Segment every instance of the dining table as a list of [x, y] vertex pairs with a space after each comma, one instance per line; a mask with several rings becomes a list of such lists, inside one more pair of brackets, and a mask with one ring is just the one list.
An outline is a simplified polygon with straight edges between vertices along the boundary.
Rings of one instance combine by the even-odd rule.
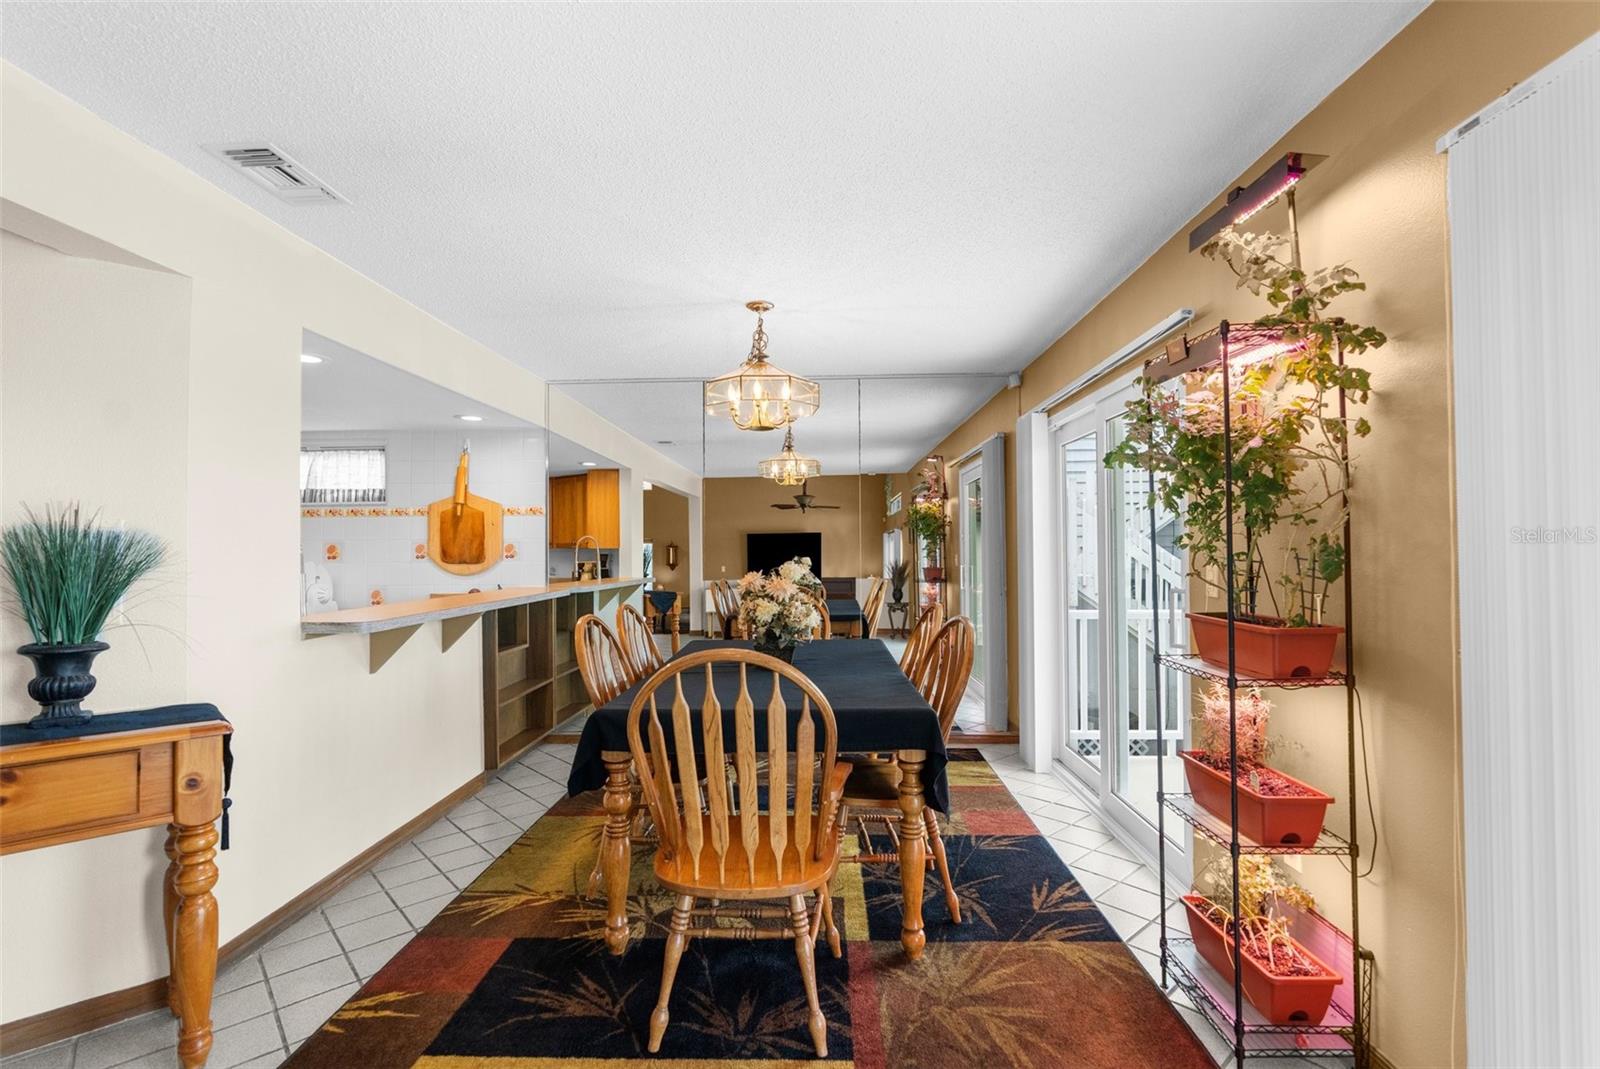
[[[902, 945], [909, 958], [920, 958], [925, 942], [922, 905], [927, 846], [924, 807], [948, 813], [947, 753], [937, 716], [881, 641], [814, 640], [796, 647], [792, 662], [827, 698], [835, 718], [838, 753], [894, 753], [902, 773], [899, 789], [898, 853], [902, 896]], [[600, 885], [607, 903], [606, 942], [612, 954], [623, 954], [628, 942], [627, 900], [633, 827], [638, 791], [628, 744], [627, 723], [631, 706], [643, 683], [636, 684], [594, 710], [582, 730], [567, 784], [571, 796], [601, 788], [605, 822], [599, 857]], [[738, 686], [738, 666], [731, 664], [714, 671], [712, 684], [722, 706], [726, 729], [730, 731]], [[689, 707], [697, 711], [704, 696], [704, 675], [690, 672], [680, 676]], [[749, 641], [697, 640], [686, 644], [677, 656], [714, 648], [751, 648]], [[786, 681], [781, 686], [787, 704], [797, 708], [801, 693]], [[664, 736], [669, 747], [674, 743], [669, 729]]]
[[830, 622], [834, 624], [845, 624], [849, 626], [852, 638], [864, 636], [864, 630], [861, 626], [864, 613], [861, 605], [856, 598], [830, 598], [826, 599]]

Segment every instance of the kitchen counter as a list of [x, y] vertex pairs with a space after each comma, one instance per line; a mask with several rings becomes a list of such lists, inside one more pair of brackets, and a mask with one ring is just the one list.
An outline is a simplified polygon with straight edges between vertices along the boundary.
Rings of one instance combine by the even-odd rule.
[[546, 586], [513, 587], [384, 604], [303, 616], [302, 635], [309, 636], [344, 634], [366, 634], [417, 627], [424, 623], [479, 616], [487, 611], [535, 602], [550, 600], [577, 593], [607, 591], [644, 585], [642, 578], [618, 578], [592, 581], [558, 581]]

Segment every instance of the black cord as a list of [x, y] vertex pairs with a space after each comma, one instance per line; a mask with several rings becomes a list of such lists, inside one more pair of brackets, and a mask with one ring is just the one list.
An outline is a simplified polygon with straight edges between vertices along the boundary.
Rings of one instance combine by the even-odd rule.
[[[1354, 694], [1361, 741], [1362, 774], [1370, 825], [1372, 831], [1369, 861], [1365, 871], [1357, 874], [1357, 879], [1364, 879], [1370, 876], [1375, 867], [1379, 841], [1379, 831], [1375, 813], [1370, 780], [1370, 760], [1368, 754], [1364, 710], [1360, 689], [1352, 688]], [[1339, 863], [1349, 871], [1342, 858]], [[1357, 804], [1357, 799], [1351, 799], [1351, 805]]]

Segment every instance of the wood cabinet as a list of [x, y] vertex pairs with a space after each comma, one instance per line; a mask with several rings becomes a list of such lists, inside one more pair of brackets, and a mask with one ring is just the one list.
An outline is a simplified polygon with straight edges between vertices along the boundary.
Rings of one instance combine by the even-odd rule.
[[592, 535], [602, 548], [620, 548], [620, 472], [615, 469], [596, 469], [579, 475], [552, 477], [549, 481], [548, 523], [549, 543], [552, 547], [571, 548], [584, 535]]

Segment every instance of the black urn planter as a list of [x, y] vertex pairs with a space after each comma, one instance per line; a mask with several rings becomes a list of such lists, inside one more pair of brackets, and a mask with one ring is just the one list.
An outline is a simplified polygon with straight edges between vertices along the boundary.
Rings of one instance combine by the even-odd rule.
[[97, 681], [90, 671], [94, 657], [110, 648], [107, 643], [97, 641], [79, 645], [28, 644], [18, 648], [18, 652], [34, 661], [36, 675], [27, 685], [28, 696], [40, 704], [41, 712], [30, 721], [30, 725], [37, 727], [78, 724], [88, 722], [94, 714], [83, 709], [81, 703], [93, 690]]
[[795, 650], [795, 646], [785, 646], [767, 645], [760, 643], [754, 643], [755, 652], [772, 656], [786, 663], [792, 664]]

